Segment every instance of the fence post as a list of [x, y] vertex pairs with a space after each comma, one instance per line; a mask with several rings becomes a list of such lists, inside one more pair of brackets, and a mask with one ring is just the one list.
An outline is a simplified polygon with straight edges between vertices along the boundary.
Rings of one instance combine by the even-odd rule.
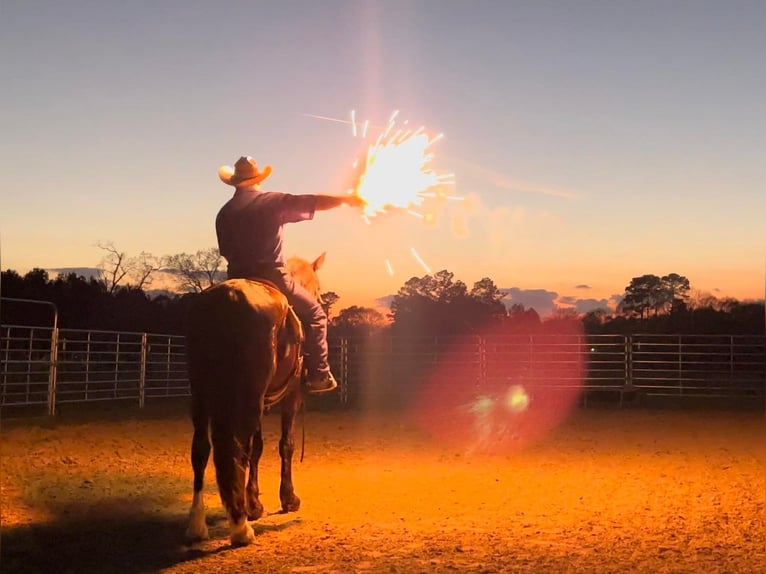
[[347, 337], [342, 337], [340, 342], [341, 344], [341, 369], [340, 394], [340, 401], [342, 405], [346, 405], [348, 402], [348, 383], [349, 369], [348, 356], [349, 352], [348, 339]]
[[685, 393], [684, 392], [684, 386], [683, 363], [683, 343], [682, 336], [678, 334], [678, 342], [677, 346], [678, 350], [678, 376], [681, 394]]
[[729, 386], [734, 385], [735, 376], [734, 373], [734, 358], [735, 354], [734, 339], [734, 335], [730, 335], [729, 340], [730, 338], [729, 345], [729, 361], [730, 365], [729, 374]]
[[624, 341], [625, 363], [625, 391], [633, 391], [633, 357], [632, 349], [633, 345], [632, 340], [632, 335], [626, 335]]
[[479, 375], [478, 379], [479, 387], [482, 388], [486, 387], [487, 381], [487, 363], [486, 340], [485, 336], [478, 336], [479, 366]]
[[145, 401], [146, 370], [147, 368], [147, 333], [142, 333], [141, 343], [140, 360], [139, 389], [139, 407], [144, 409]]
[[54, 324], [51, 335], [51, 346], [48, 391], [48, 412], [49, 416], [55, 415], [56, 403], [57, 374], [58, 352], [58, 338], [57, 313], [54, 314]]

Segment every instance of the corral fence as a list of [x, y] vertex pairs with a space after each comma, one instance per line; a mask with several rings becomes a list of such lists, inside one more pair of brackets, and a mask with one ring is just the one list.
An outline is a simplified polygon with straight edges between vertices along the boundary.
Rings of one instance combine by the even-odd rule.
[[[341, 382], [340, 391], [320, 400], [337, 406], [402, 404], [435, 369], [446, 375], [442, 384], [472, 384], [478, 389], [492, 385], [528, 381], [547, 386], [581, 386], [584, 400], [595, 393], [617, 393], [621, 404], [625, 393], [678, 397], [741, 398], [763, 401], [766, 384], [766, 337], [738, 335], [525, 335], [448, 337], [414, 337], [374, 336], [362, 338], [330, 337], [331, 366]], [[98, 401], [130, 400], [143, 408], [147, 400], [189, 396], [184, 337], [178, 335], [0, 325], [0, 406], [44, 406], [48, 414], [55, 414], [57, 405]]]

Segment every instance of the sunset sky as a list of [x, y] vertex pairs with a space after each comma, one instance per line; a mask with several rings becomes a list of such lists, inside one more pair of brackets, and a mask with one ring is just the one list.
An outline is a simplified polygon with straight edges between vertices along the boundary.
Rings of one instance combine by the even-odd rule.
[[347, 120], [352, 108], [358, 117], [382, 125], [395, 109], [401, 118], [445, 136], [436, 146], [435, 168], [456, 173], [455, 192], [466, 199], [450, 204], [432, 226], [400, 213], [365, 224], [350, 207], [317, 214], [314, 221], [287, 227], [287, 252], [311, 258], [328, 251], [322, 286], [341, 295], [339, 305], [370, 304], [395, 292], [409, 277], [426, 273], [409, 251], [413, 246], [433, 271], [448, 269], [468, 285], [488, 275], [517, 302], [577, 303], [583, 310], [622, 294], [633, 276], [678, 273], [690, 279], [692, 290], [741, 299], [764, 298], [766, 254], [766, 109], [766, 4], [762, 1], [565, 2], [424, 0], [285, 2], [138, 0], [132, 2], [4, 0], [0, 6], [0, 236], [2, 269], [95, 267], [103, 255], [95, 244], [110, 241], [130, 255], [192, 252], [215, 245], [214, 216], [233, 190], [218, 180], [217, 169], [247, 154], [275, 169], [262, 188], [295, 193], [341, 193], [361, 144], [345, 123], [316, 119], [311, 114]]

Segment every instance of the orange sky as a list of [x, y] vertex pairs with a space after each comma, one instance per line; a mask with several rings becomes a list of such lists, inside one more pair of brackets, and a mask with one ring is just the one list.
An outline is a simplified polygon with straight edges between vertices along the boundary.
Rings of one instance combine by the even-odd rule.
[[[223, 17], [217, 3], [202, 3], [179, 13], [160, 3], [11, 2], [3, 4], [0, 34], [0, 57], [0, 109], [6, 111], [0, 143], [2, 268], [95, 267], [103, 255], [96, 243], [110, 241], [130, 255], [191, 253], [215, 245], [214, 216], [232, 191], [218, 180], [217, 168], [247, 154], [275, 168], [264, 189], [297, 193], [341, 193], [360, 145], [346, 124], [309, 117], [348, 118], [352, 108], [359, 119], [383, 125], [395, 109], [400, 119], [446, 135], [435, 147], [435, 168], [456, 174], [455, 192], [468, 199], [452, 206], [432, 228], [405, 214], [366, 225], [348, 209], [318, 214], [316, 220], [287, 229], [287, 252], [308, 257], [328, 251], [324, 287], [341, 295], [340, 305], [368, 303], [396, 292], [409, 277], [425, 273], [409, 252], [413, 246], [434, 271], [448, 269], [469, 285], [487, 275], [519, 296], [547, 294], [600, 304], [621, 293], [634, 276], [678, 273], [690, 279], [692, 289], [740, 299], [764, 298], [766, 250], [765, 74], [766, 13], [760, 3], [657, 2], [617, 3], [490, 2], [479, 11], [471, 2], [345, 2], [330, 0], [310, 4], [230, 2]], [[387, 257], [397, 273], [391, 278], [384, 267]]]

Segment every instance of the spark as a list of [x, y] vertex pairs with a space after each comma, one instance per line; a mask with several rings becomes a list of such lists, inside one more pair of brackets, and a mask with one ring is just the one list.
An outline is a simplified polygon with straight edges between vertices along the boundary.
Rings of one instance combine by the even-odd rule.
[[440, 140], [444, 137], [444, 133], [440, 133], [432, 139], [429, 143], [429, 147]]
[[316, 119], [328, 121], [338, 123], [347, 124], [352, 123], [348, 120], [326, 116], [306, 113], [305, 116]]
[[431, 274], [432, 272], [428, 265], [425, 262], [419, 255], [414, 247], [410, 248], [411, 253], [416, 260], [424, 269], [428, 274]]
[[[404, 121], [401, 128], [396, 126], [397, 110], [392, 113], [384, 130], [377, 137], [373, 144], [368, 146], [362, 165], [362, 170], [355, 189], [367, 202], [363, 213], [369, 218], [388, 212], [393, 208], [402, 208], [412, 215], [428, 196], [423, 194], [429, 190], [444, 185], [454, 184], [454, 173], [438, 174], [429, 166], [435, 155], [426, 151], [444, 135], [430, 138], [423, 126], [415, 130], [407, 128], [408, 122]], [[432, 196], [440, 198], [446, 195], [442, 193]], [[356, 125], [355, 117], [351, 124]]]
[[[350, 125], [353, 137], [361, 136], [365, 141], [373, 130], [365, 152], [362, 157], [352, 163], [352, 167], [359, 175], [349, 192], [359, 195], [367, 202], [360, 217], [367, 225], [371, 225], [375, 217], [398, 210], [432, 225], [437, 220], [433, 205], [423, 206], [425, 199], [442, 203], [446, 200], [462, 200], [463, 197], [446, 193], [445, 186], [455, 184], [455, 173], [436, 173], [430, 165], [435, 156], [433, 146], [445, 136], [442, 132], [431, 138], [424, 125], [413, 129], [405, 119], [397, 126], [398, 110], [392, 112], [385, 126], [371, 124], [369, 120], [360, 121], [355, 110], [350, 110], [350, 120], [312, 114], [303, 114], [308, 117]], [[412, 246], [411, 254], [427, 273], [431, 274], [431, 269]], [[393, 276], [395, 270], [387, 258], [385, 262], [388, 273]]]

